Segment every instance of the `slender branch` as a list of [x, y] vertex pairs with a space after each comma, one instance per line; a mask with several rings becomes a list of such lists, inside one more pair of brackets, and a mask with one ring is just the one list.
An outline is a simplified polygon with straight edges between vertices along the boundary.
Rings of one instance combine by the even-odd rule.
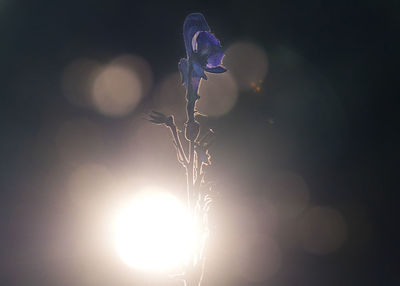
[[191, 210], [192, 206], [191, 202], [193, 198], [193, 166], [194, 148], [193, 143], [191, 140], [189, 143], [189, 162], [186, 169], [187, 173], [187, 189], [188, 201], [189, 209]]
[[196, 139], [198, 132], [198, 123], [194, 119], [194, 110], [195, 104], [197, 99], [195, 95], [196, 91], [193, 89], [192, 80], [191, 81], [193, 70], [193, 63], [191, 58], [188, 59], [189, 64], [188, 69], [188, 75], [187, 98], [186, 108], [187, 116], [187, 121], [185, 125], [185, 137], [189, 142], [189, 153], [188, 160], [189, 158], [188, 164], [186, 169], [187, 173], [187, 180], [188, 202], [190, 208], [192, 203], [190, 202], [193, 197], [194, 192], [193, 188], [194, 178], [194, 140]]
[[186, 112], [187, 112], [187, 123], [195, 121], [194, 120], [194, 109], [196, 100], [195, 98], [195, 94], [193, 93], [198, 92], [193, 90], [192, 79], [193, 67], [193, 63], [191, 58], [189, 58], [188, 61], [188, 77], [187, 96]]
[[196, 176], [194, 185], [194, 189], [197, 195], [199, 192], [200, 184], [204, 176], [204, 173], [202, 171], [202, 164], [198, 157], [197, 155], [196, 166]]
[[186, 167], [186, 163], [184, 159], [181, 156], [180, 152], [178, 151], [178, 147], [176, 143], [175, 142], [174, 140], [173, 142], [174, 146], [176, 150], [177, 159], [180, 164], [184, 167]]
[[180, 156], [185, 163], [185, 167], [189, 162], [189, 161], [184, 151], [178, 134], [177, 129], [175, 124], [171, 125], [168, 125], [169, 129], [170, 127], [171, 132], [173, 135], [175, 143], [175, 145]]

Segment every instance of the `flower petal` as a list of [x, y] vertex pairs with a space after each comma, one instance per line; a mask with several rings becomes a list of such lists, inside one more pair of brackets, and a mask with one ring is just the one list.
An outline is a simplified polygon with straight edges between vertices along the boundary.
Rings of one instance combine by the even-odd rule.
[[218, 66], [222, 63], [222, 59], [224, 55], [222, 48], [218, 39], [211, 33], [205, 31], [201, 32], [197, 32], [193, 38], [194, 45], [193, 45], [196, 58], [200, 63], [201, 65], [209, 67], [209, 68]]
[[207, 67], [210, 68], [219, 66], [222, 62], [223, 56], [224, 58], [224, 54], [222, 50], [222, 49], [218, 51], [215, 51], [211, 54], [209, 56], [207, 60]]
[[221, 66], [216, 66], [218, 67], [208, 68], [206, 66], [205, 70], [206, 72], [213, 73], [223, 73], [227, 71], [227, 69]]
[[217, 47], [221, 48], [221, 46], [219, 40], [211, 33], [207, 31], [202, 31], [195, 34], [195, 40], [197, 43], [198, 49], [206, 49], [212, 47]]
[[195, 34], [199, 31], [210, 31], [210, 29], [204, 17], [201, 13], [192, 13], [187, 16], [184, 23], [183, 30], [185, 44], [186, 52], [188, 57], [192, 57], [191, 56], [193, 52], [192, 40]]
[[206, 75], [205, 75], [203, 67], [196, 62], [193, 62], [193, 75], [191, 76], [195, 77], [204, 78], [206, 81], [207, 77]]

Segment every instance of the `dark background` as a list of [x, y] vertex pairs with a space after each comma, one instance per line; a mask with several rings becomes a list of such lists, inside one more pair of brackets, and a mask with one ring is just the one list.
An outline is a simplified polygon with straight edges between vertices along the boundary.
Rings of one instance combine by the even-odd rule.
[[[270, 60], [269, 72], [259, 95], [243, 91], [233, 110], [223, 117], [206, 119], [206, 124], [219, 134], [213, 148], [215, 177], [219, 177], [222, 196], [229, 196], [228, 188], [246, 189], [249, 196], [259, 196], [267, 173], [276, 169], [290, 170], [302, 176], [310, 191], [310, 204], [331, 206], [341, 211], [347, 223], [348, 237], [340, 249], [327, 255], [315, 255], [299, 249], [285, 250], [283, 263], [278, 273], [264, 281], [250, 281], [237, 277], [221, 264], [221, 273], [231, 279], [218, 278], [214, 270], [204, 285], [393, 285], [396, 246], [394, 240], [396, 225], [395, 185], [390, 176], [396, 171], [399, 155], [397, 137], [397, 87], [393, 84], [398, 74], [398, 36], [400, 5], [395, 1], [232, 1], [227, 3], [198, 1], [176, 2], [126, 1], [24, 1], [2, 0], [0, 4], [0, 58], [1, 142], [0, 279], [2, 285], [93, 285], [81, 277], [93, 262], [88, 255], [82, 258], [76, 224], [79, 219], [73, 209], [59, 199], [62, 195], [61, 179], [71, 166], [59, 162], [49, 150], [46, 156], [36, 154], [51, 148], [40, 137], [43, 126], [56, 125], [63, 120], [83, 116], [95, 122], [103, 129], [107, 152], [96, 159], [115, 167], [124, 155], [123, 141], [135, 116], [146, 109], [146, 101], [135, 111], [123, 118], [106, 118], [92, 111], [73, 107], [62, 95], [60, 81], [64, 68], [76, 58], [87, 57], [105, 61], [124, 53], [134, 53], [147, 59], [153, 70], [155, 82], [176, 69], [178, 60], [185, 55], [181, 29], [185, 16], [191, 12], [202, 12], [213, 30], [225, 47], [237, 41], [252, 41], [265, 48]], [[131, 273], [129, 269], [117, 270], [99, 285], [146, 285], [146, 275]], [[283, 65], [275, 52], [279, 46], [288, 47], [302, 57], [303, 62], [294, 72]], [[293, 83], [301, 82], [303, 76], [328, 85], [332, 96], [327, 99], [318, 96], [324, 89], [309, 96], [307, 89]], [[280, 107], [279, 97], [288, 93], [289, 107]], [[351, 217], [351, 207], [361, 205], [362, 215]], [[172, 166], [182, 171], [175, 161], [161, 162], [162, 168]], [[153, 180], [161, 183], [170, 180], [155, 172]], [[283, 145], [269, 141], [270, 136], [278, 136]], [[62, 251], [57, 255], [48, 255], [49, 248], [53, 252]], [[274, 118], [274, 125], [267, 124], [268, 118]]]

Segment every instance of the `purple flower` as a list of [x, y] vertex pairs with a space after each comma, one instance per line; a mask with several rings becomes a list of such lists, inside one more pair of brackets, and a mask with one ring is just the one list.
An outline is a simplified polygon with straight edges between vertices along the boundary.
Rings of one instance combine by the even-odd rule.
[[198, 98], [197, 92], [201, 79], [207, 79], [205, 72], [216, 73], [222, 73], [227, 70], [221, 65], [224, 54], [220, 43], [210, 31], [210, 29], [204, 17], [201, 13], [192, 13], [187, 16], [184, 23], [183, 31], [187, 58], [180, 59], [179, 68], [182, 75], [182, 81], [189, 89], [189, 80], [188, 76], [189, 72], [189, 62], [192, 61], [191, 82], [192, 91], [188, 92], [188, 97], [191, 93]]

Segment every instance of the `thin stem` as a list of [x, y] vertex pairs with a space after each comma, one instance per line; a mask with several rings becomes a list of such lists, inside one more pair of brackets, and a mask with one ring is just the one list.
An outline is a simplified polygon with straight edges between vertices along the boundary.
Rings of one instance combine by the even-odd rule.
[[[188, 204], [194, 220], [198, 222], [198, 218], [199, 214], [197, 208], [196, 202], [191, 202], [192, 200], [196, 200], [195, 194], [197, 183], [197, 181], [195, 186], [195, 174], [197, 179], [200, 179], [199, 169], [196, 165], [196, 174], [194, 173], [195, 161], [195, 140], [198, 135], [199, 129], [199, 123], [195, 121], [194, 114], [195, 105], [198, 98], [197, 91], [193, 89], [192, 80], [193, 64], [191, 58], [189, 58], [188, 78], [186, 110], [187, 114], [187, 119], [185, 133], [185, 137], [189, 142], [189, 148], [188, 163], [186, 166], [187, 184]], [[196, 273], [197, 275], [190, 275], [185, 280], [185, 286], [199, 286], [201, 283], [204, 267], [204, 261], [200, 261], [200, 256], [194, 256], [193, 261], [194, 265], [190, 266], [194, 268], [188, 270], [193, 274]]]
[[187, 122], [191, 122], [194, 121], [194, 109], [196, 100], [194, 94], [196, 91], [193, 90], [192, 79], [193, 67], [193, 63], [191, 58], [189, 58], [188, 61], [188, 77], [187, 96], [187, 102], [186, 106], [187, 118]]
[[188, 159], [183, 149], [179, 136], [177, 132], [177, 129], [175, 125], [171, 125], [173, 126], [169, 126], [174, 138], [177, 148], [178, 151], [181, 158], [184, 159], [186, 166], [189, 162]]
[[201, 164], [199, 159], [197, 157], [196, 164], [196, 173], [194, 187], [194, 191], [196, 192], [196, 196], [199, 193], [199, 189], [201, 181], [203, 176], [202, 171], [202, 164]]
[[[193, 65], [192, 60], [190, 57], [188, 60], [189, 64], [188, 69], [188, 75], [187, 98], [186, 110], [187, 112], [187, 119], [186, 128], [192, 128], [190, 123], [194, 121], [194, 108], [196, 100], [194, 96], [195, 91], [193, 89], [192, 82], [191, 77], [192, 79]], [[194, 140], [189, 140], [189, 158], [188, 164], [186, 169], [187, 177], [187, 182], [188, 200], [189, 210], [191, 207], [191, 200], [193, 197], [193, 189], [194, 175], [193, 171], [194, 167]]]
[[190, 203], [193, 197], [194, 193], [193, 185], [194, 179], [193, 175], [194, 175], [193, 169], [194, 165], [194, 143], [195, 142], [191, 141], [189, 143], [189, 163], [187, 166], [187, 180], [188, 196], [188, 200], [189, 208], [191, 207], [191, 203]]

